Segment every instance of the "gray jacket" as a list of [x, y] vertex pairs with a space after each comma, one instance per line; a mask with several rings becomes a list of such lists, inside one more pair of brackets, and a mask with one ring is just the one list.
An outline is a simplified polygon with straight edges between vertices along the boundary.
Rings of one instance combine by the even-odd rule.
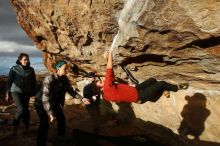
[[33, 96], [35, 94], [36, 90], [36, 78], [34, 69], [32, 67], [28, 66], [24, 68], [20, 65], [16, 65], [11, 68], [9, 73], [7, 86], [6, 91], [8, 92], [12, 92], [28, 94], [29, 96]]
[[67, 77], [66, 76], [58, 77], [58, 75], [56, 74], [53, 74], [46, 76], [44, 79], [42, 88], [39, 90], [35, 97], [35, 105], [40, 106], [44, 105], [44, 108], [48, 114], [53, 114], [52, 107], [55, 106], [64, 106], [65, 97], [65, 93], [67, 92], [72, 96], [79, 99], [82, 99], [82, 96], [75, 91], [72, 87]]

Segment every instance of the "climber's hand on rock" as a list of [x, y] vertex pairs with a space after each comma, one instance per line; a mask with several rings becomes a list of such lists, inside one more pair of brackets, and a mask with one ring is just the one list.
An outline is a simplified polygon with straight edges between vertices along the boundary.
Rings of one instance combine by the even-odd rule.
[[108, 59], [109, 51], [105, 51], [105, 54], [104, 52], [103, 56], [107, 61]]

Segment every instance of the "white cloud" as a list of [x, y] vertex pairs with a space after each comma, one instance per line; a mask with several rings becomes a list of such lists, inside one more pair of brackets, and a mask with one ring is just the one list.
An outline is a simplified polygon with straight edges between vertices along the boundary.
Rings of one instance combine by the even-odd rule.
[[16, 56], [21, 53], [26, 53], [32, 56], [41, 56], [41, 51], [36, 48], [36, 47], [32, 45], [28, 45], [22, 44], [12, 41], [4, 41], [0, 40], [0, 56]]
[[22, 52], [24, 52], [35, 56], [39, 56], [40, 52], [34, 45], [30, 38], [29, 38], [18, 24], [16, 18], [16, 13], [12, 8], [10, 1], [6, 0], [0, 0], [0, 20], [4, 20], [2, 21], [0, 21], [0, 57], [9, 55], [10, 56], [15, 56]]
[[21, 52], [39, 52], [35, 46], [29, 45], [20, 44], [16, 42], [10, 41], [0, 41], [0, 52], [2, 53], [6, 53]]

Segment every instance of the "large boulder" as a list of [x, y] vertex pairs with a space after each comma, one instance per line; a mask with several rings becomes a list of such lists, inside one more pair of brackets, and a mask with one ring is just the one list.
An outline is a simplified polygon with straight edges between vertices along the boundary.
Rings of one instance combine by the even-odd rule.
[[33, 41], [39, 50], [44, 51], [44, 62], [49, 71], [53, 71], [52, 65], [59, 59], [63, 59], [67, 60], [71, 67], [70, 79], [75, 83], [83, 80], [87, 71], [96, 71], [100, 76], [104, 76], [106, 63], [102, 53], [110, 49], [114, 50], [115, 69], [115, 73], [120, 79], [127, 80], [126, 75], [118, 64], [125, 65], [140, 82], [150, 77], [154, 77], [160, 80], [165, 80], [173, 83], [186, 82], [190, 82], [190, 89], [176, 93], [171, 93], [171, 98], [167, 99], [163, 97], [154, 103], [148, 102], [142, 105], [137, 104], [133, 104], [133, 109], [136, 116], [146, 121], [151, 121], [165, 126], [182, 135], [189, 135], [204, 140], [220, 142], [220, 114], [218, 108], [220, 105], [220, 61], [220, 4], [219, 0], [127, 0], [35, 0], [11, 0], [17, 14], [17, 19], [22, 28]]

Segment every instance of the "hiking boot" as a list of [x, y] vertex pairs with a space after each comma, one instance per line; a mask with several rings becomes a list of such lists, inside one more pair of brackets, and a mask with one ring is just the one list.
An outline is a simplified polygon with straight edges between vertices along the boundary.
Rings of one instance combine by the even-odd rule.
[[179, 90], [182, 90], [180, 89], [185, 90], [189, 87], [189, 83], [182, 83], [178, 85]]

